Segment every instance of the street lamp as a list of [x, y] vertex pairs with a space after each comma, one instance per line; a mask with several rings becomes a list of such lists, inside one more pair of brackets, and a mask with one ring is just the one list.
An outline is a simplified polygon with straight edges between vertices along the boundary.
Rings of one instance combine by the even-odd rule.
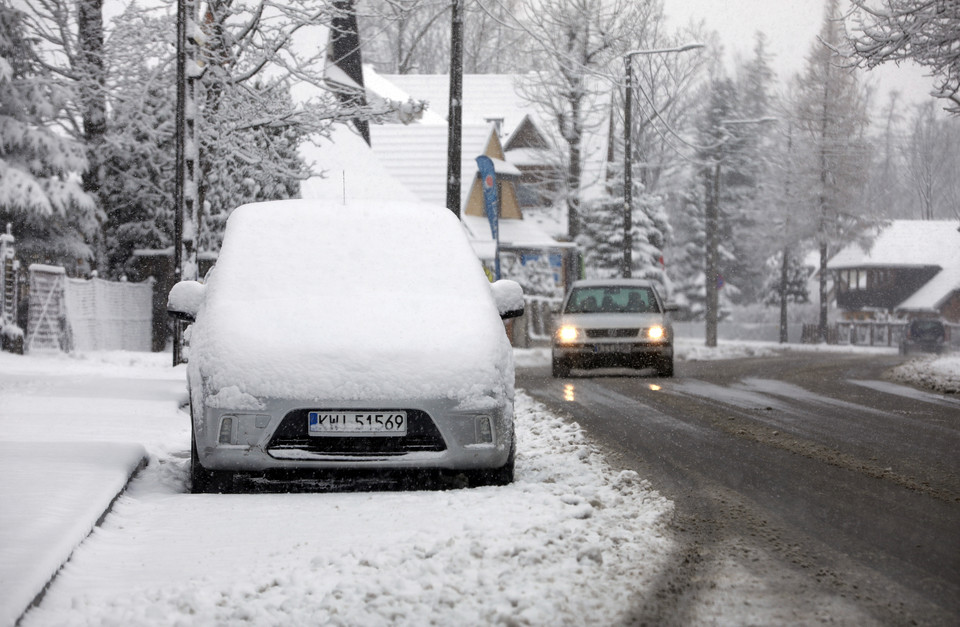
[[767, 118], [736, 120], [720, 120], [720, 127], [722, 134], [720, 141], [714, 146], [721, 151], [714, 164], [712, 192], [708, 197], [705, 209], [706, 250], [705, 279], [706, 298], [705, 309], [706, 327], [705, 331], [707, 347], [716, 347], [719, 312], [719, 283], [720, 279], [719, 268], [719, 209], [720, 173], [723, 156], [723, 147], [731, 137], [727, 132], [727, 126], [757, 124], [776, 122], [777, 118]]
[[702, 43], [689, 43], [678, 47], [671, 48], [629, 51], [624, 55], [625, 73], [624, 143], [624, 208], [623, 212], [624, 222], [623, 257], [621, 272], [623, 278], [631, 278], [633, 240], [632, 235], [632, 155], [631, 134], [632, 118], [631, 120], [633, 83], [632, 72], [632, 60], [634, 56], [673, 53], [683, 52], [704, 47]]

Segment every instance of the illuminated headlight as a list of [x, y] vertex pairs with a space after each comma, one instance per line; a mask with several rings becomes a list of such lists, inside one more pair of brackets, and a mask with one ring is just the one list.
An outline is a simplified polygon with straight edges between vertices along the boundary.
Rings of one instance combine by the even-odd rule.
[[659, 340], [664, 338], [665, 334], [665, 329], [661, 326], [658, 325], [648, 328], [647, 333], [647, 337], [652, 340]]
[[578, 328], [568, 325], [564, 325], [557, 330], [557, 339], [562, 343], [568, 343], [576, 341], [580, 336], [580, 332]]

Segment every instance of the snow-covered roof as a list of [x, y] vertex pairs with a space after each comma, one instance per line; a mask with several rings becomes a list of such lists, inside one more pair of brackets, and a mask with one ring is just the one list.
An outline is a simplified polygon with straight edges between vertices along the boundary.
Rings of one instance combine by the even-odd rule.
[[[483, 143], [475, 154], [469, 144], [468, 129], [489, 129], [492, 120], [501, 120], [501, 134], [509, 144], [509, 137], [526, 119], [545, 137], [558, 146], [563, 146], [548, 112], [526, 98], [519, 85], [537, 80], [535, 74], [479, 75], [468, 74], [463, 76], [462, 109], [463, 138], [462, 142], [463, 158], [471, 163], [461, 180], [462, 195], [467, 193], [475, 171], [473, 159], [484, 147]], [[439, 183], [431, 183], [445, 189], [446, 167], [446, 121], [449, 99], [449, 76], [444, 74], [379, 75], [368, 65], [363, 68], [368, 97], [372, 100], [378, 96], [404, 101], [408, 98], [429, 101], [428, 111], [418, 122], [410, 125], [407, 131], [396, 129], [389, 131], [410, 138], [417, 134], [423, 134], [422, 142], [432, 141], [434, 151], [442, 155], [444, 165]], [[581, 146], [581, 194], [584, 199], [594, 198], [603, 193], [608, 134], [609, 95], [604, 92], [585, 111], [588, 118], [584, 123], [585, 132]], [[410, 144], [402, 142], [383, 145], [384, 141], [392, 141], [381, 133], [381, 139], [376, 139], [376, 131], [372, 129], [374, 150], [389, 169], [391, 162], [410, 163]], [[514, 165], [544, 164], [550, 162], [542, 155], [526, 152], [516, 155], [522, 161], [513, 161]], [[435, 202], [439, 199], [435, 191], [430, 197], [415, 192], [422, 201]], [[426, 131], [429, 126], [440, 127], [444, 130]], [[405, 164], [404, 169], [408, 171], [415, 166]], [[384, 125], [377, 129], [400, 125]], [[400, 152], [394, 156], [386, 153]], [[445, 192], [440, 201], [445, 202]]]
[[[576, 246], [572, 243], [558, 242], [537, 225], [527, 220], [502, 219], [498, 221], [499, 237], [501, 246], [536, 249], [551, 248], [571, 248]], [[481, 259], [492, 259], [494, 255], [495, 245], [487, 217], [464, 215], [462, 221], [475, 251]]]
[[866, 249], [857, 244], [849, 244], [828, 262], [828, 269], [899, 267], [904, 268], [915, 268], [937, 266], [944, 268], [954, 265], [960, 265], [960, 234], [957, 221], [938, 221], [894, 220], [883, 227]]
[[884, 226], [867, 250], [856, 244], [851, 244], [840, 251], [827, 265], [832, 270], [859, 268], [940, 268], [939, 272], [930, 280], [894, 309], [908, 311], [936, 311], [954, 291], [960, 290], [960, 232], [957, 221], [931, 221], [895, 220]]
[[415, 194], [393, 177], [362, 138], [347, 125], [337, 125], [332, 132], [329, 141], [325, 141], [320, 145], [308, 142], [301, 144], [300, 153], [308, 164], [313, 164], [313, 171], [324, 173], [308, 179], [301, 184], [301, 197], [339, 202], [358, 200], [374, 200], [415, 201]]
[[[402, 183], [419, 201], [442, 206], [446, 205], [447, 152], [447, 126], [428, 124], [385, 124], [371, 126], [371, 135], [374, 153], [387, 172]], [[477, 171], [476, 157], [483, 154], [490, 131], [490, 125], [463, 125], [461, 133], [461, 207], [465, 200]]]
[[951, 267], [944, 268], [934, 277], [912, 295], [897, 306], [895, 310], [914, 311], [937, 311], [953, 292], [960, 290], [960, 258], [957, 263]]
[[[462, 121], [464, 125], [488, 125], [490, 120], [502, 119], [502, 134], [508, 135], [520, 124], [524, 117], [532, 113], [535, 118], [541, 116], [530, 103], [524, 100], [516, 85], [530, 78], [525, 75], [503, 74], [465, 74], [462, 80]], [[430, 111], [440, 116], [444, 125], [448, 113], [449, 99], [449, 76], [445, 74], [393, 74], [380, 77], [416, 99], [424, 99], [430, 102]]]

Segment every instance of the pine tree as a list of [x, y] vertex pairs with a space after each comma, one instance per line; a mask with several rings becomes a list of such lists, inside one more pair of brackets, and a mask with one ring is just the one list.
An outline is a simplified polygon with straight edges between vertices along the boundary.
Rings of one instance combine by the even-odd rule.
[[71, 95], [53, 81], [36, 56], [32, 41], [25, 36], [23, 15], [4, 2], [0, 7], [0, 223], [12, 223], [20, 255], [28, 260], [65, 265], [71, 273], [79, 271], [78, 262], [91, 262], [93, 253], [89, 243], [97, 231], [97, 216], [92, 199], [80, 188], [79, 177], [86, 165], [82, 147], [55, 130]]
[[705, 210], [706, 200], [702, 183], [696, 176], [684, 192], [680, 194], [672, 210], [674, 234], [674, 244], [668, 252], [669, 256], [666, 268], [670, 278], [673, 290], [671, 299], [676, 302], [689, 317], [695, 320], [704, 320], [706, 306], [705, 269], [706, 232]]
[[803, 73], [796, 81], [796, 100], [794, 107], [796, 123], [804, 138], [805, 168], [809, 176], [804, 185], [816, 190], [816, 202], [811, 208], [818, 220], [817, 237], [820, 254], [819, 320], [818, 325], [821, 340], [826, 342], [827, 326], [827, 262], [832, 246], [850, 240], [862, 224], [856, 208], [861, 206], [861, 194], [869, 161], [869, 150], [865, 137], [868, 120], [865, 95], [854, 71], [843, 66], [838, 57], [845, 43], [841, 30], [838, 0], [826, 0], [824, 21], [820, 34], [807, 59]]
[[807, 285], [809, 273], [802, 260], [793, 250], [789, 248], [786, 264], [785, 282], [782, 273], [784, 267], [783, 256], [785, 251], [780, 251], [766, 261], [767, 279], [763, 287], [763, 295], [762, 302], [768, 306], [780, 305], [781, 295], [785, 296], [788, 302], [797, 303], [809, 303], [809, 291]]
[[[624, 214], [624, 203], [622, 165], [610, 162], [607, 169], [610, 175], [605, 194], [583, 205], [581, 234], [576, 241], [584, 252], [584, 269], [588, 278], [611, 278], [621, 276], [623, 256]], [[642, 183], [634, 181], [632, 221], [632, 239], [633, 243], [631, 276], [650, 280], [656, 283], [661, 294], [665, 296], [670, 293], [670, 282], [663, 268], [664, 249], [671, 232], [663, 200], [660, 196], [647, 193]]]

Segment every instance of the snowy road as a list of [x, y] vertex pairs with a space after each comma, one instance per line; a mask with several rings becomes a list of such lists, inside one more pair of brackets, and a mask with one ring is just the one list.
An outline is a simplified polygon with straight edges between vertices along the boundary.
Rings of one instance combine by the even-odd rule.
[[[670, 570], [675, 546], [669, 527], [673, 507], [634, 472], [612, 470], [579, 431], [522, 394], [518, 399], [517, 481], [509, 487], [438, 491], [288, 494], [190, 495], [186, 489], [189, 437], [188, 418], [178, 407], [183, 400], [182, 368], [173, 372], [162, 360], [170, 356], [99, 356], [86, 359], [15, 357], [0, 352], [0, 431], [4, 447], [29, 450], [37, 466], [68, 469], [64, 444], [43, 448], [44, 441], [70, 442], [77, 450], [95, 448], [105, 469], [118, 460], [99, 441], [134, 442], [145, 447], [150, 460], [94, 532], [81, 543], [38, 604], [26, 614], [20, 625], [398, 625], [581, 624], [586, 616], [598, 624], [620, 623], [641, 596]], [[10, 598], [10, 578], [33, 584], [37, 593], [51, 575], [51, 544], [34, 538], [28, 551], [13, 551], [30, 523], [13, 517], [9, 528], [0, 529], [0, 555], [9, 567], [0, 585], [0, 606], [25, 608], [33, 596]], [[46, 516], [76, 517], [76, 513], [52, 506], [67, 499], [56, 486], [27, 478], [3, 485], [3, 503], [31, 503]], [[95, 525], [96, 517], [85, 521], [62, 520], [61, 528]]]
[[676, 503], [681, 550], [689, 558], [662, 594], [637, 609], [636, 620], [672, 624], [707, 621], [771, 624], [831, 621], [849, 624], [956, 624], [960, 616], [960, 405], [958, 397], [925, 391], [883, 380], [885, 371], [905, 360], [894, 354], [847, 354], [789, 353], [783, 356], [704, 362], [680, 361], [675, 379], [599, 376], [552, 379], [547, 362], [519, 370], [518, 386], [579, 423], [619, 467], [638, 471]]

